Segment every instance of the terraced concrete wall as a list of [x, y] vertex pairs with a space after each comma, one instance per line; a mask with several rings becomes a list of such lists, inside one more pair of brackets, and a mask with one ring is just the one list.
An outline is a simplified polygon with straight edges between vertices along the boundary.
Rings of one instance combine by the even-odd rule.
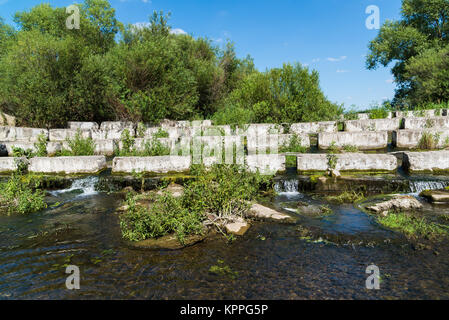
[[124, 173], [141, 172], [159, 174], [175, 172], [186, 172], [190, 170], [191, 162], [191, 156], [163, 156], [161, 157], [118, 157], [114, 158], [112, 168], [112, 173]]
[[107, 167], [105, 156], [88, 156], [84, 157], [36, 157], [29, 160], [30, 163], [27, 171], [34, 173], [61, 174], [94, 174], [101, 171]]
[[345, 131], [349, 132], [370, 131], [392, 131], [400, 129], [401, 120], [394, 118], [390, 119], [382, 119], [360, 120], [352, 120], [344, 122]]
[[438, 173], [442, 171], [449, 172], [449, 151], [431, 151], [429, 152], [404, 152], [403, 161], [403, 165], [406, 170], [410, 173], [428, 172], [429, 173]]
[[392, 139], [393, 146], [400, 148], [404, 148], [411, 149], [418, 148], [421, 140], [426, 133], [432, 135], [434, 141], [437, 148], [444, 148], [449, 146], [449, 128], [445, 129], [444, 128], [440, 129], [428, 129], [406, 130], [398, 130], [393, 132]]
[[[397, 158], [395, 156], [387, 154], [374, 154], [352, 153], [348, 153], [346, 154], [340, 154], [336, 155], [336, 165], [335, 169], [341, 171], [395, 171], [398, 166]], [[324, 154], [302, 154], [297, 156], [297, 168], [299, 172], [327, 171], [329, 168], [329, 162], [328, 155]]]
[[0, 173], [9, 173], [17, 170], [18, 168], [18, 163], [21, 162], [27, 163], [28, 162], [26, 158], [22, 157], [23, 158], [2, 157], [0, 159]]
[[337, 147], [342, 148], [345, 146], [354, 146], [361, 150], [370, 150], [386, 148], [388, 144], [388, 134], [385, 130], [380, 132], [347, 132], [325, 133], [320, 133], [318, 136], [318, 144], [320, 149], [328, 150], [333, 144]]
[[16, 127], [0, 126], [0, 142], [12, 142], [16, 141], [29, 142], [36, 142], [38, 139], [38, 135], [43, 134], [47, 139], [49, 134], [47, 129], [33, 128]]
[[449, 128], [449, 117], [445, 116], [440, 117], [420, 118], [405, 118], [404, 121], [404, 129], [431, 129], [433, 128], [438, 129], [445, 128]]
[[300, 123], [296, 123], [291, 125], [290, 128], [290, 133], [295, 134], [317, 134], [321, 132], [337, 132], [338, 130], [338, 126], [336, 121], [328, 121], [324, 122], [320, 122]]
[[282, 155], [276, 154], [269, 154], [267, 155], [250, 155], [246, 156], [246, 164], [248, 169], [252, 172], [260, 172], [261, 174], [268, 175], [284, 172], [286, 171], [285, 162], [286, 158]]

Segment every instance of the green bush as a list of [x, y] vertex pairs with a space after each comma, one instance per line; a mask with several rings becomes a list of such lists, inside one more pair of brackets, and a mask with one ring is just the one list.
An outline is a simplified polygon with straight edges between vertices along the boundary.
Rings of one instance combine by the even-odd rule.
[[307, 147], [303, 146], [302, 145], [302, 140], [297, 134], [293, 134], [293, 135], [289, 142], [281, 147], [280, 150], [281, 153], [285, 153], [289, 152], [296, 153], [306, 153], [308, 149]]
[[57, 156], [91, 156], [95, 154], [95, 149], [96, 145], [92, 138], [83, 138], [81, 133], [78, 129], [78, 131], [73, 139], [69, 138], [66, 140], [68, 144], [70, 149], [64, 149], [57, 153]]
[[19, 173], [15, 173], [7, 182], [0, 183], [0, 207], [1, 211], [5, 210], [9, 214], [27, 214], [36, 212], [46, 208], [47, 206], [44, 200], [45, 196], [45, 192], [39, 189], [40, 185], [40, 179], [32, 175], [23, 175]]
[[146, 141], [143, 150], [138, 150], [135, 146], [135, 138], [131, 136], [130, 131], [126, 129], [122, 132], [121, 139], [121, 148], [115, 151], [115, 155], [125, 157], [131, 156], [140, 157], [165, 156], [170, 155], [170, 148], [159, 141], [158, 136], [165, 136], [165, 132], [161, 130], [156, 133], [152, 138]]

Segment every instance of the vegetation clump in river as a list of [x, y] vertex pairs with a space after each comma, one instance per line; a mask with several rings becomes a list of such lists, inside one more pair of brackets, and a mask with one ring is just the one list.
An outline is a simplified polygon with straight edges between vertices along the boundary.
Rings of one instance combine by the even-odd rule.
[[423, 217], [418, 217], [410, 213], [396, 212], [391, 212], [385, 216], [378, 217], [378, 222], [382, 225], [391, 229], [399, 231], [409, 238], [423, 238], [431, 240], [437, 240], [442, 237], [446, 237], [449, 236], [449, 227], [444, 225], [428, 221]]
[[47, 206], [44, 200], [45, 196], [45, 192], [41, 188], [42, 179], [38, 176], [31, 174], [25, 174], [18, 171], [13, 174], [7, 182], [0, 183], [0, 213], [5, 212], [8, 214], [27, 214], [36, 212], [46, 208]]
[[182, 243], [187, 235], [204, 233], [208, 227], [216, 227], [221, 231], [223, 226], [237, 218], [243, 218], [251, 208], [251, 201], [255, 200], [260, 190], [272, 188], [271, 177], [249, 172], [239, 165], [216, 165], [207, 170], [204, 166], [192, 166], [191, 170], [192, 180], [187, 183], [181, 196], [175, 198], [172, 194], [165, 192], [161, 194], [142, 194], [136, 195], [128, 194], [125, 206], [126, 210], [119, 218], [123, 236], [126, 240], [139, 241], [161, 237], [172, 233], [176, 234], [178, 240]]

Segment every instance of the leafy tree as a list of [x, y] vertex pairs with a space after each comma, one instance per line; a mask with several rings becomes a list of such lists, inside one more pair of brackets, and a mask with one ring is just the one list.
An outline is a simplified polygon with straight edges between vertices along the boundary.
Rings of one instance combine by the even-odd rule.
[[231, 93], [226, 104], [231, 107], [233, 113], [241, 113], [242, 109], [248, 110], [248, 116], [252, 121], [261, 122], [289, 122], [331, 120], [336, 118], [338, 114], [342, 113], [341, 107], [329, 102], [322, 92], [319, 85], [319, 76], [317, 71], [309, 72], [308, 68], [304, 68], [298, 63], [294, 64], [284, 64], [282, 68], [277, 68], [269, 70], [264, 73], [253, 73], [245, 78], [238, 84], [238, 88]]
[[[366, 62], [368, 69], [376, 69], [379, 65], [386, 66], [393, 63], [392, 73], [398, 86], [395, 98], [393, 102], [398, 105], [410, 105], [411, 102], [416, 103], [422, 102], [416, 99], [417, 95], [413, 92], [417, 86], [412, 70], [417, 70], [413, 67], [408, 67], [411, 59], [420, 55], [425, 51], [433, 48], [440, 49], [446, 46], [449, 42], [449, 1], [445, 0], [403, 0], [402, 5], [402, 19], [399, 21], [387, 21], [381, 28], [378, 35], [369, 45], [370, 52], [367, 58]], [[433, 54], [431, 52], [421, 56], [421, 60]], [[416, 98], [410, 99], [411, 95]], [[416, 66], [416, 60], [413, 60]]]

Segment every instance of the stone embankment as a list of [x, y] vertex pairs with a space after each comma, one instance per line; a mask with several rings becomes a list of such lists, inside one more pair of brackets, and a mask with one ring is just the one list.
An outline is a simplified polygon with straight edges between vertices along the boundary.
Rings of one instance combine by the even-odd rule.
[[[236, 127], [226, 125], [214, 126], [210, 120], [200, 121], [163, 121], [157, 126], [149, 124], [138, 124], [130, 122], [69, 122], [66, 129], [52, 129], [15, 127], [10, 119], [0, 127], [0, 156], [13, 155], [13, 147], [36, 151], [38, 142], [46, 141], [49, 158], [33, 158], [29, 160], [29, 169], [33, 172], [58, 173], [93, 173], [102, 171], [106, 166], [106, 156], [113, 157], [119, 149], [124, 147], [123, 134], [127, 130], [136, 150], [143, 151], [148, 142], [156, 140], [169, 149], [171, 156], [149, 157], [118, 157], [112, 160], [112, 172], [118, 174], [130, 174], [134, 172], [141, 172], [159, 174], [188, 171], [191, 165], [202, 163], [208, 166], [218, 163], [235, 163], [247, 166], [250, 170], [270, 174], [280, 173], [286, 170], [286, 156], [297, 156], [297, 168], [299, 172], [330, 171], [395, 172], [400, 164], [397, 159], [403, 157], [402, 166], [410, 172], [442, 172], [449, 171], [449, 156], [446, 151], [408, 152], [403, 150], [413, 150], [422, 146], [423, 139], [431, 139], [431, 145], [440, 149], [449, 147], [449, 118], [446, 110], [426, 110], [407, 114], [402, 112], [391, 112], [386, 119], [369, 119], [366, 114], [358, 114], [359, 120], [349, 120], [288, 124], [253, 124]], [[79, 134], [84, 139], [90, 138], [94, 141], [96, 158], [53, 157], [63, 149], [70, 149], [69, 141]], [[9, 172], [15, 170], [14, 161], [10, 158], [1, 158], [0, 172]], [[327, 155], [314, 152], [316, 145], [318, 150], [341, 149], [353, 152], [339, 154], [330, 159]], [[307, 154], [290, 153], [288, 147], [299, 141], [303, 149], [310, 150]], [[400, 151], [394, 154], [386, 152], [387, 148], [391, 151]], [[361, 153], [376, 150], [381, 153]]]

